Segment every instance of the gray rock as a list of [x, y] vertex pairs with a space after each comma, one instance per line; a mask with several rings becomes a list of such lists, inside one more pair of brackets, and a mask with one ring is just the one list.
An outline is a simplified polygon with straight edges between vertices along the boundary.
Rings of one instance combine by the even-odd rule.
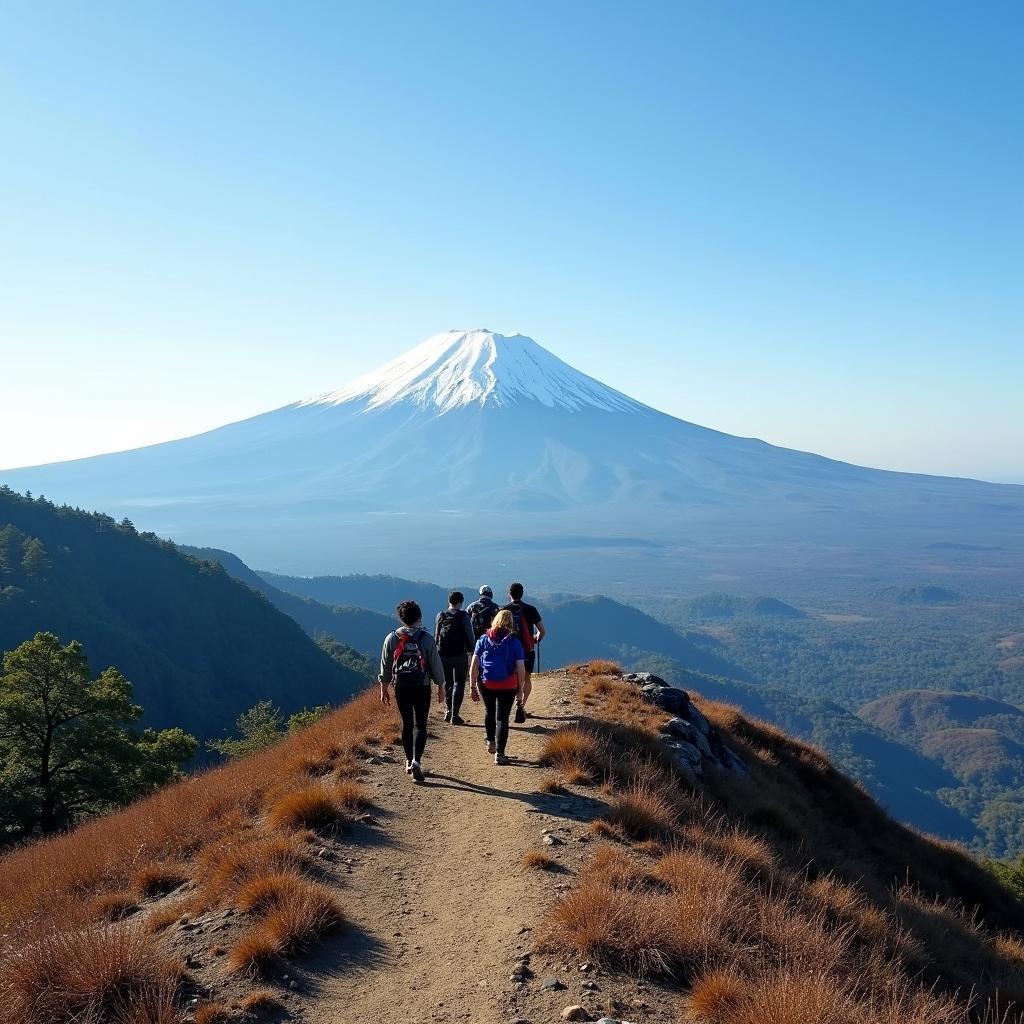
[[694, 706], [690, 704], [690, 710], [688, 716], [689, 720], [696, 726], [698, 730], [706, 736], [709, 736], [713, 730], [707, 718]]
[[706, 735], [698, 731], [695, 734], [693, 742], [702, 755], [710, 759], [714, 757], [710, 743]]
[[683, 690], [676, 688], [653, 683], [641, 686], [641, 693], [646, 700], [665, 711], [674, 715], [688, 717], [688, 712], [691, 707], [688, 694]]
[[548, 834], [543, 837], [543, 844], [550, 846], [559, 846], [564, 845], [564, 841], [560, 838], [556, 836]]
[[633, 672], [623, 675], [623, 680], [642, 687], [653, 684], [659, 686], [666, 687], [669, 685], [666, 680], [650, 672]]
[[541, 984], [541, 989], [545, 991], [565, 990], [566, 986], [559, 978], [551, 976], [545, 979]]
[[667, 742], [669, 749], [677, 752], [680, 758], [687, 766], [692, 767], [699, 765], [702, 757], [701, 752], [696, 746], [691, 743], [679, 740]]
[[685, 719], [677, 716], [670, 719], [661, 727], [662, 734], [693, 743], [696, 737], [699, 733], [695, 726]]

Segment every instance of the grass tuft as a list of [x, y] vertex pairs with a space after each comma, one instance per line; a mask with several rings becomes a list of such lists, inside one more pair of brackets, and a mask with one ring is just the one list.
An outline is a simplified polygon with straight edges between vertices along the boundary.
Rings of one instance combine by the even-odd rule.
[[268, 810], [268, 822], [271, 827], [277, 829], [311, 829], [318, 832], [324, 832], [338, 827], [344, 816], [342, 805], [337, 797], [323, 785], [311, 784], [280, 797]]
[[521, 859], [520, 863], [524, 868], [551, 871], [556, 871], [560, 870], [560, 863], [552, 857], [540, 851], [529, 851]]

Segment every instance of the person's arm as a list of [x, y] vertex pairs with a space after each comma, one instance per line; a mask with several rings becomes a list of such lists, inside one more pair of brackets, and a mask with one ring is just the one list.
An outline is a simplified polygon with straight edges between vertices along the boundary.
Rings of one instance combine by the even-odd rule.
[[538, 643], [546, 636], [546, 629], [543, 622], [538, 613], [538, 618], [534, 624], [535, 634], [535, 641]]
[[435, 644], [438, 644], [440, 639], [439, 634], [440, 626], [442, 619], [442, 613], [438, 613], [436, 617], [435, 623], [435, 627], [433, 636]]
[[477, 654], [473, 653], [470, 669], [471, 693], [471, 697], [473, 701], [479, 701], [480, 697], [479, 690], [480, 664]]
[[392, 640], [393, 634], [389, 634], [385, 639], [382, 649], [378, 679], [380, 684], [380, 700], [385, 706], [390, 705], [391, 701], [389, 686], [393, 673], [393, 659]]
[[516, 665], [516, 673], [518, 682], [516, 700], [521, 703], [523, 699], [526, 677], [525, 660], [517, 660]]
[[430, 639], [428, 634], [426, 640], [423, 645], [426, 650], [429, 670], [437, 689], [438, 703], [444, 703], [445, 698], [444, 694], [445, 680], [443, 666], [436, 644]]

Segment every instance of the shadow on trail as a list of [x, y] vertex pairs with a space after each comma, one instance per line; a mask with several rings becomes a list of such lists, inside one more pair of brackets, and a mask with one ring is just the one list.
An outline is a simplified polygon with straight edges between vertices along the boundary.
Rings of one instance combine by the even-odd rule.
[[[592, 820], [607, 811], [607, 804], [599, 798], [581, 794], [567, 793], [525, 792], [513, 789], [503, 789], [493, 785], [478, 783], [454, 776], [436, 772], [423, 783], [424, 788], [450, 789], [470, 795], [517, 801], [525, 805], [528, 813], [540, 813], [563, 817], [569, 816], [581, 820]], [[539, 769], [539, 765], [522, 761], [518, 766]], [[510, 761], [509, 767], [516, 767], [516, 762]]]
[[304, 959], [300, 968], [296, 965], [296, 973], [301, 975], [303, 989], [307, 994], [316, 995], [327, 981], [341, 972], [358, 971], [373, 971], [388, 967], [393, 963], [394, 955], [386, 945], [361, 928], [350, 923], [337, 933], [320, 941]]

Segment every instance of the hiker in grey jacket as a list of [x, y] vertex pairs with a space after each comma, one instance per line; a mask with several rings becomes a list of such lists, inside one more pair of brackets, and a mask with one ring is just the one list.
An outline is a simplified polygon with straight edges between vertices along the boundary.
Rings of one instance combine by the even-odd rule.
[[395, 700], [403, 722], [402, 742], [406, 758], [406, 771], [417, 782], [422, 782], [424, 777], [420, 762], [425, 748], [431, 693], [431, 679], [436, 686], [438, 703], [445, 703], [444, 670], [433, 637], [422, 626], [422, 611], [415, 601], [404, 601], [398, 605], [396, 611], [402, 625], [386, 637], [382, 648], [379, 678], [381, 703], [391, 705], [390, 685], [394, 686]]
[[469, 614], [462, 607], [464, 596], [460, 591], [452, 591], [449, 595], [449, 607], [437, 615], [434, 632], [434, 639], [444, 668], [446, 705], [445, 721], [457, 726], [466, 724], [460, 715], [469, 669], [469, 658], [475, 647], [476, 639]]

